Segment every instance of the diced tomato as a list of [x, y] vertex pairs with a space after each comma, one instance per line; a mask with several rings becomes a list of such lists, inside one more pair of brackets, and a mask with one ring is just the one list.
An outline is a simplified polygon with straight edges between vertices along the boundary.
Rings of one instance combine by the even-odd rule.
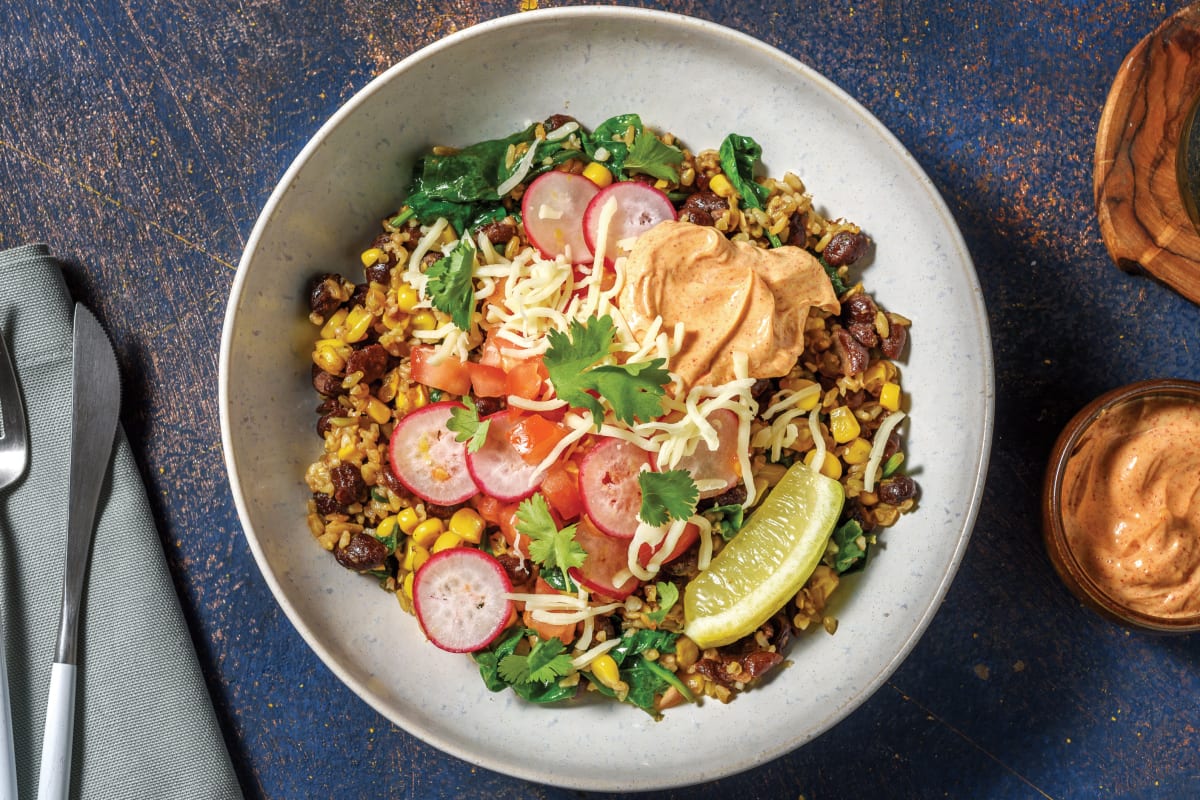
[[559, 425], [536, 413], [530, 413], [524, 415], [511, 425], [508, 432], [509, 442], [527, 463], [535, 465], [540, 464], [551, 452], [558, 443], [567, 435], [568, 431], [564, 426]]
[[530, 541], [527, 537], [518, 532], [516, 514], [519, 507], [518, 503], [502, 504], [497, 510], [498, 525], [505, 539], [511, 548], [517, 550], [528, 559], [528, 548]]
[[411, 349], [411, 373], [413, 381], [457, 395], [467, 395], [471, 390], [471, 378], [466, 364], [457, 358], [449, 356], [435, 364], [430, 362], [435, 348], [428, 346], [416, 346]]
[[[558, 638], [565, 644], [571, 644], [576, 635], [577, 623], [567, 623], [558, 625], [541, 621], [534, 618], [532, 611], [526, 609], [522, 615], [523, 624], [532, 629], [544, 640], [552, 638]], [[535, 594], [559, 594], [560, 592], [539, 577], [536, 582]]]
[[541, 392], [543, 382], [547, 375], [544, 365], [540, 356], [514, 362], [507, 370], [505, 389], [506, 394], [518, 396], [527, 399], [537, 399]]
[[468, 363], [467, 366], [473, 394], [478, 397], [500, 397], [506, 394], [506, 374], [501, 368], [480, 363]]
[[555, 513], [566, 521], [577, 519], [583, 510], [579, 487], [578, 468], [573, 462], [557, 462], [547, 470], [540, 490]]
[[[669, 563], [680, 556], [690, 548], [699, 539], [699, 529], [696, 525], [689, 523], [684, 529], [675, 547], [663, 561], [663, 564]], [[661, 549], [662, 545], [652, 548], [647, 544], [643, 544], [639, 550], [638, 561], [644, 568], [648, 563], [651, 557]]]
[[500, 526], [501, 513], [506, 505], [504, 502], [482, 493], [479, 493], [472, 497], [469, 502], [478, 511], [485, 521], [495, 526]]

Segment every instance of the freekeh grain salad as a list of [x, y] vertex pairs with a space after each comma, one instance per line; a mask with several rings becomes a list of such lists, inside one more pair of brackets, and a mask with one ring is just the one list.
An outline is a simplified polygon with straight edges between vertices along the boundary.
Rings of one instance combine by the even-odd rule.
[[310, 283], [313, 372], [324, 451], [307, 470], [309, 528], [342, 566], [373, 578], [415, 616], [429, 641], [448, 651], [472, 654], [488, 687], [544, 704], [595, 691], [653, 713], [707, 696], [725, 702], [783, 662], [793, 635], [810, 628], [837, 629], [826, 605], [843, 574], [862, 568], [878, 533], [915, 506], [917, 485], [904, 473], [898, 426], [905, 417], [896, 361], [904, 350], [910, 320], [880, 308], [848, 274], [870, 245], [856, 224], [821, 215], [798, 176], [757, 177], [762, 149], [751, 137], [730, 133], [716, 149], [694, 153], [627, 113], [589, 129], [558, 114], [508, 137], [459, 148], [436, 147], [418, 161], [404, 203], [361, 254], [365, 281], [324, 273]]

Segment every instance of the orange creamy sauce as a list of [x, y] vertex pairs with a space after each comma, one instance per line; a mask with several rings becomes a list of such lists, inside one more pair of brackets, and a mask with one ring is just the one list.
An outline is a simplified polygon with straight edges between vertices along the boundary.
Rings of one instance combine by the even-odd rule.
[[1200, 404], [1180, 396], [1131, 400], [1101, 415], [1081, 437], [1065, 468], [1062, 499], [1063, 520], [1067, 542], [1079, 562], [1101, 590], [1118, 603], [1139, 612], [1166, 618], [1184, 617], [1200, 613]]
[[668, 366], [686, 386], [723, 384], [734, 379], [733, 353], [745, 353], [749, 362], [748, 375], [757, 378], [786, 376], [803, 349], [805, 324], [810, 306], [836, 313], [841, 308], [820, 262], [803, 248], [787, 246], [766, 250], [749, 243], [729, 240], [714, 228], [674, 221], [661, 223], [639, 237], [625, 263], [619, 307], [633, 330], [643, 336], [657, 316], [663, 317], [663, 330], [670, 335], [677, 322], [684, 324], [683, 346]]

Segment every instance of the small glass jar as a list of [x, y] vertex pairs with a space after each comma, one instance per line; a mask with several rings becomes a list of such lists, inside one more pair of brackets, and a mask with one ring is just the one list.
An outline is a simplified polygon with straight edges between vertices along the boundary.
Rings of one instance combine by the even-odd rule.
[[[1200, 610], [1193, 611], [1200, 600], [1200, 587], [1184, 593], [1188, 597], [1196, 595], [1180, 612], [1156, 613], [1137, 598], [1130, 599], [1111, 575], [1104, 575], [1095, 558], [1086, 558], [1076, 534], [1069, 533], [1068, 528], [1081, 526], [1066, 521], [1063, 515], [1075, 513], [1063, 500], [1075, 488], [1068, 483], [1083, 479], [1078, 467], [1067, 468], [1073, 457], [1083, 458], [1079, 451], [1086, 444], [1090, 447], [1104, 446], [1107, 440], [1116, 444], [1123, 434], [1109, 433], [1112, 420], [1139, 413], [1150, 403], [1159, 406], [1176, 406], [1188, 424], [1194, 418], [1200, 431], [1200, 383], [1175, 379], [1160, 379], [1139, 382], [1115, 389], [1097, 398], [1077, 413], [1061, 432], [1051, 453], [1045, 478], [1042, 507], [1044, 539], [1051, 560], [1062, 581], [1085, 604], [1109, 619], [1147, 631], [1173, 633], [1200, 632]], [[1191, 552], [1200, 553], [1200, 532], [1193, 526], [1178, 543]], [[1126, 534], [1119, 524], [1112, 530], [1089, 530], [1086, 536], [1113, 537], [1100, 545], [1114, 544], [1116, 536]], [[1200, 482], [1200, 474], [1177, 475], [1173, 480]], [[1140, 499], [1155, 497], [1152, 491]], [[1120, 509], [1112, 508], [1112, 514], [1122, 513]]]

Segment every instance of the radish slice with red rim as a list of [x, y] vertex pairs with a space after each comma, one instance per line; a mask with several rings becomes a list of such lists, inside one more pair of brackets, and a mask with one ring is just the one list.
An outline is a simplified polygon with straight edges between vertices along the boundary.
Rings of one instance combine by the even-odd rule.
[[715, 497], [729, 490], [740, 482], [740, 462], [737, 442], [739, 422], [737, 414], [729, 409], [721, 408], [711, 413], [707, 419], [717, 433], [718, 445], [717, 450], [710, 450], [708, 444], [703, 440], [698, 441], [692, 454], [683, 456], [674, 468], [687, 470], [696, 483], [722, 481], [721, 487], [699, 492], [700, 499]]
[[628, 566], [628, 547], [627, 542], [608, 536], [598, 530], [585, 515], [576, 527], [575, 540], [588, 554], [580, 567], [573, 567], [568, 570], [570, 577], [593, 593], [598, 593], [615, 600], [623, 600], [635, 590], [641, 581], [631, 575], [618, 586], [614, 582], [614, 577]]
[[583, 217], [583, 234], [587, 245], [594, 254], [599, 249], [601, 226], [606, 213], [604, 208], [611, 202], [615, 205], [609, 223], [603, 249], [606, 265], [612, 266], [618, 257], [628, 255], [628, 251], [620, 247], [620, 243], [628, 239], [635, 238], [661, 222], [677, 219], [675, 208], [666, 194], [651, 185], [635, 181], [614, 183], [598, 192], [588, 204]]
[[432, 555], [413, 576], [413, 601], [415, 614], [424, 633], [439, 648], [452, 652], [472, 652], [482, 649], [495, 640], [508, 624], [513, 612], [513, 604], [508, 595], [513, 588], [505, 570], [494, 556], [473, 548], [460, 547], [441, 551]]
[[513, 446], [509, 437], [512, 424], [508, 411], [504, 410], [484, 418], [489, 424], [485, 442], [479, 450], [466, 453], [466, 468], [480, 490], [491, 497], [507, 502], [519, 501], [531, 496], [541, 483], [543, 474], [537, 474], [537, 465], [528, 463]]
[[522, 218], [527, 237], [545, 258], [553, 259], [568, 252], [573, 263], [591, 263], [592, 255], [583, 233], [583, 217], [588, 204], [600, 190], [592, 181], [580, 175], [555, 170], [544, 173], [529, 184], [522, 198]]
[[479, 490], [467, 467], [465, 445], [455, 440], [455, 435], [446, 427], [453, 409], [465, 407], [458, 402], [443, 402], [421, 408], [400, 419], [396, 424], [389, 443], [388, 457], [392, 472], [406, 488], [427, 502], [443, 505], [450, 505], [463, 502], [477, 494]]
[[605, 437], [582, 458], [579, 470], [580, 493], [585, 512], [600, 531], [609, 536], [624, 540], [631, 539], [636, 531], [641, 508], [642, 494], [638, 478], [640, 471], [651, 464], [650, 453], [624, 440]]

